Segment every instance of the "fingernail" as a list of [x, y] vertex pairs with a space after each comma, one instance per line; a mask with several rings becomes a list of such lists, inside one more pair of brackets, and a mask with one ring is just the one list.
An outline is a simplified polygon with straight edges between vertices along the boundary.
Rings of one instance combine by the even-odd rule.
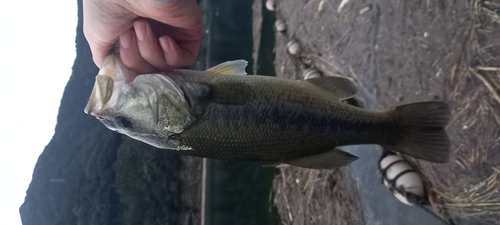
[[139, 41], [144, 41], [146, 39], [147, 35], [147, 30], [145, 24], [141, 22], [137, 23], [136, 23], [134, 27], [136, 32], [136, 35]]
[[126, 32], [122, 35], [120, 37], [120, 43], [122, 48], [127, 48], [131, 45], [132, 41], [132, 37], [133, 33], [129, 31]]
[[162, 48], [165, 53], [167, 53], [171, 52], [171, 50], [170, 43], [164, 38], [160, 38], [160, 41], [159, 41]]

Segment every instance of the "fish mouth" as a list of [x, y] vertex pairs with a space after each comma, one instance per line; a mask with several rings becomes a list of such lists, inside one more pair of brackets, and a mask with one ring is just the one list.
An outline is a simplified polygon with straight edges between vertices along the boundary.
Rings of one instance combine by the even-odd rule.
[[84, 109], [84, 113], [90, 115], [92, 115], [93, 117], [91, 109], [94, 104], [95, 103], [92, 103], [89, 101]]
[[93, 89], [88, 102], [84, 110], [85, 114], [90, 114], [92, 115], [99, 111], [103, 109], [104, 105], [109, 102], [112, 96], [114, 87], [114, 82], [111, 77], [99, 75], [96, 78]]
[[95, 78], [94, 86], [88, 102], [84, 110], [85, 113], [91, 115], [96, 116], [94, 112], [98, 112], [102, 111], [112, 103], [116, 100], [119, 91], [119, 87], [127, 83], [127, 81], [138, 75], [135, 72], [126, 68], [121, 60], [119, 53], [110, 53], [105, 59], [102, 64], [101, 68]]
[[[94, 117], [107, 127], [109, 129], [113, 131], [114, 131], [118, 130], [113, 126], [112, 121], [108, 118], [110, 117], [106, 117], [104, 112], [100, 110], [92, 110], [92, 108], [89, 109], [88, 107], [85, 108], [85, 113]], [[88, 106], [89, 105], [91, 104], [86, 105]]]

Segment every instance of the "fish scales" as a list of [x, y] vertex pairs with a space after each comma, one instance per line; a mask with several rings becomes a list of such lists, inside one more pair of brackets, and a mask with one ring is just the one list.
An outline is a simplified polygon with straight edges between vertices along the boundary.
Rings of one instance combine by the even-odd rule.
[[[356, 144], [384, 143], [399, 132], [395, 123], [387, 114], [368, 112], [340, 102], [333, 96], [318, 89], [310, 89], [296, 81], [292, 81], [281, 79], [245, 77], [225, 76], [201, 76], [195, 73], [186, 73], [180, 72], [177, 78], [180, 82], [190, 82], [211, 84], [220, 83], [226, 83], [235, 90], [226, 91], [231, 94], [238, 89], [242, 82], [252, 90], [252, 101], [244, 105], [227, 105], [215, 103], [208, 103], [205, 114], [201, 115], [200, 119], [182, 133], [172, 137], [184, 145], [192, 147], [193, 151], [187, 154], [213, 157], [223, 159], [262, 159], [270, 161], [291, 159], [321, 152], [338, 146]], [[383, 128], [385, 132], [378, 132]]]
[[373, 111], [349, 105], [343, 101], [354, 97], [357, 91], [355, 86], [349, 79], [338, 77], [323, 77], [296, 81], [272, 77], [252, 75], [244, 76], [247, 62], [243, 60], [225, 62], [205, 71], [177, 70], [171, 72], [139, 75], [127, 69], [121, 61], [119, 54], [110, 53], [101, 67], [87, 105], [84, 111], [100, 120], [107, 128], [156, 147], [187, 155], [228, 160], [246, 160], [284, 163], [305, 168], [326, 169], [347, 166], [358, 158], [337, 148], [345, 145], [377, 144], [390, 150], [432, 162], [441, 163], [449, 162], [450, 141], [445, 129], [451, 117], [448, 103], [437, 101], [411, 103], [397, 106], [385, 111]]

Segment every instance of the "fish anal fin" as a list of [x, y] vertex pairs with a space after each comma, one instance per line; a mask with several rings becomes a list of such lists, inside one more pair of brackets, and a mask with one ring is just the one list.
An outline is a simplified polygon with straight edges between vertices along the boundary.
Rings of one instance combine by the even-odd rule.
[[317, 169], [330, 169], [342, 167], [346, 166], [350, 164], [354, 161], [358, 159], [358, 157], [346, 152], [339, 149], [334, 149], [322, 153], [308, 156], [296, 159], [283, 161], [283, 163], [289, 164], [295, 166], [304, 168]]
[[245, 69], [248, 64], [249, 63], [245, 60], [237, 60], [233, 61], [229, 61], [219, 64], [208, 69], [205, 71], [210, 72], [215, 74], [226, 75], [245, 75], [247, 74], [245, 70]]
[[351, 98], [357, 94], [358, 90], [356, 86], [352, 81], [347, 78], [341, 77], [335, 77], [321, 77], [313, 78], [305, 80], [305, 82], [309, 82], [318, 88], [329, 93], [330, 93], [340, 100], [345, 100]]

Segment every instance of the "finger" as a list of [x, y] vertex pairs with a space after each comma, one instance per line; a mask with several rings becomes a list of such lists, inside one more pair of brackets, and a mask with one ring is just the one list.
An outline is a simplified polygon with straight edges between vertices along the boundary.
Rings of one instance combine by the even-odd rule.
[[184, 42], [179, 44], [179, 46], [182, 50], [183, 60], [183, 65], [181, 66], [187, 66], [193, 64], [195, 61], [198, 53], [201, 40], [199, 38], [198, 40], [189, 42]]
[[92, 32], [86, 27], [84, 27], [84, 35], [87, 40], [88, 43], [91, 51], [93, 60], [96, 65], [96, 66], [100, 68], [102, 63], [109, 52], [113, 47], [115, 45], [111, 44], [114, 42], [109, 43], [105, 43], [103, 42], [97, 41]]
[[[100, 67], [102, 62], [103, 61], [105, 56], [101, 53], [106, 49], [106, 45], [100, 45], [94, 40], [96, 40], [94, 36], [93, 29], [91, 29], [94, 21], [88, 18], [92, 18], [92, 15], [89, 15], [89, 11], [90, 13], [92, 9], [92, 4], [89, 3], [89, 1], [85, 1], [84, 3], [83, 1], [83, 6], [84, 10], [83, 11], [83, 30], [84, 36], [86, 39], [89, 45], [90, 49], [92, 53], [93, 60], [97, 67]], [[108, 47], [110, 50], [109, 46]]]
[[122, 61], [126, 67], [140, 74], [156, 72], [159, 71], [141, 57], [137, 42], [135, 33], [133, 29], [130, 29], [124, 33], [120, 37], [120, 54]]
[[170, 37], [165, 35], [160, 37], [159, 41], [164, 53], [164, 57], [167, 64], [171, 66], [177, 67], [188, 66], [194, 63], [198, 50], [199, 46], [192, 42], [185, 42], [178, 44]]
[[183, 62], [182, 50], [180, 48], [175, 42], [172, 38], [167, 35], [165, 35], [159, 38], [159, 42], [163, 51], [163, 53], [166, 63], [171, 66], [176, 67], [182, 66]]
[[154, 67], [162, 71], [172, 71], [174, 68], [168, 65], [164, 57], [163, 51], [159, 44], [157, 39], [150, 26], [147, 22], [143, 20], [138, 21], [134, 22], [134, 27], [137, 39], [138, 39], [138, 47], [142, 58]]
[[102, 45], [97, 43], [90, 40], [88, 40], [92, 54], [92, 58], [96, 66], [99, 68], [101, 67], [104, 60], [107, 55], [112, 48], [114, 46], [106, 45]]

